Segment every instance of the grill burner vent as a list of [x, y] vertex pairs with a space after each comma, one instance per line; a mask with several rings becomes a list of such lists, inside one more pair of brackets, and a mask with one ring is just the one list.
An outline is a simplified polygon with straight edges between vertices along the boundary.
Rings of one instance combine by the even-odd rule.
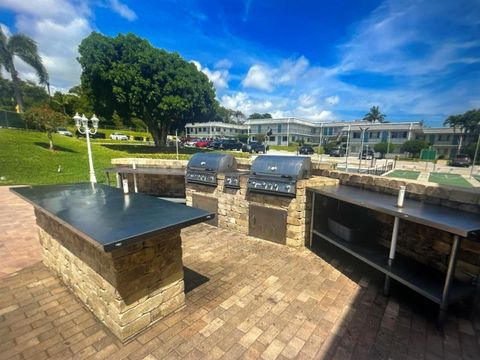
[[252, 165], [247, 187], [249, 191], [263, 193], [273, 194], [283, 196], [295, 197], [296, 193], [296, 181], [303, 179], [311, 178], [311, 161], [310, 157], [298, 156], [279, 156], [263, 155], [256, 158]]

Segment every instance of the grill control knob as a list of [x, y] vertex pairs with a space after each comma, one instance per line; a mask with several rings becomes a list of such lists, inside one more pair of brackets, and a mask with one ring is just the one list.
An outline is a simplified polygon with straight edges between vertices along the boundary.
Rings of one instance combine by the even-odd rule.
[[285, 187], [286, 191], [290, 191], [291, 187], [290, 185], [286, 185]]
[[278, 184], [274, 184], [274, 187], [276, 191], [278, 188]]

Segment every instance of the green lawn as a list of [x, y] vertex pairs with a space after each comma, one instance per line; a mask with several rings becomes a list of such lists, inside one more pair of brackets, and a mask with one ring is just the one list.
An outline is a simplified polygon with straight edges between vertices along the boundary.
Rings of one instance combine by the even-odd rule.
[[416, 180], [420, 174], [420, 172], [419, 171], [401, 170], [395, 170], [384, 176], [388, 177], [403, 178], [403, 179]]
[[[52, 153], [48, 148], [48, 139], [45, 133], [31, 131], [0, 129], [0, 185], [27, 184], [48, 184], [82, 182], [89, 180], [88, 167], [88, 161], [86, 141], [82, 139], [71, 138], [56, 134], [54, 136], [54, 145], [55, 149]], [[97, 182], [105, 182], [104, 168], [111, 167], [111, 159], [125, 157], [144, 157], [153, 158], [176, 159], [175, 149], [164, 149], [160, 150], [152, 146], [118, 142], [114, 144], [104, 144], [92, 143], [93, 158]], [[189, 159], [191, 154], [203, 150], [192, 148], [182, 148], [180, 152], [179, 159]], [[235, 157], [249, 157], [249, 154], [234, 152]]]
[[432, 182], [437, 183], [441, 185], [457, 186], [464, 187], [472, 187], [472, 185], [465, 179], [460, 175], [459, 174], [441, 173], [436, 173], [432, 172], [429, 177], [429, 181]]

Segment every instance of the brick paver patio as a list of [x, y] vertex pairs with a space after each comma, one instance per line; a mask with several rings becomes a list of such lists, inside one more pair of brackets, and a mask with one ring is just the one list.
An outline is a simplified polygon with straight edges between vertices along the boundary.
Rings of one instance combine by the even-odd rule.
[[122, 344], [79, 303], [76, 299], [39, 261], [39, 254], [31, 207], [0, 187], [1, 204], [0, 221], [0, 336], [0, 359], [171, 359], [177, 358], [206, 359], [254, 358], [273, 359], [313, 358], [366, 359], [479, 359], [479, 328], [471, 322], [462, 307], [452, 308], [443, 336], [435, 330], [436, 306], [398, 286], [394, 287], [392, 297], [386, 298], [381, 294], [382, 278], [374, 272], [344, 255], [324, 246], [318, 255], [308, 250], [294, 250], [202, 224], [187, 229], [183, 232], [187, 295], [185, 308], [161, 321], [127, 344]]

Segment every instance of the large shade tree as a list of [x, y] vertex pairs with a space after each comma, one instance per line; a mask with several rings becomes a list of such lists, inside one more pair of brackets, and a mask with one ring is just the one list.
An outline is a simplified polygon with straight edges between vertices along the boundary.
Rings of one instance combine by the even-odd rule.
[[382, 123], [386, 121], [385, 120], [386, 115], [381, 113], [379, 106], [372, 106], [369, 111], [364, 117], [363, 120], [372, 123], [378, 122]]
[[206, 75], [197, 70], [195, 65], [184, 60], [176, 53], [171, 53], [154, 47], [147, 41], [132, 34], [122, 35], [113, 38], [96, 33], [92, 33], [82, 41], [79, 47], [79, 61], [82, 67], [82, 85], [92, 102], [96, 113], [107, 118], [112, 118], [114, 110], [122, 119], [139, 118], [147, 125], [156, 146], [165, 146], [168, 131], [183, 128], [186, 122], [195, 121], [203, 121], [213, 118], [218, 105], [215, 99], [215, 90]]
[[8, 38], [0, 26], [0, 64], [6, 71], [10, 73], [15, 101], [18, 104], [20, 112], [24, 112], [24, 103], [21, 88], [21, 81], [15, 66], [14, 57], [16, 56], [32, 67], [36, 71], [40, 84], [48, 84], [48, 74], [44, 66], [41, 58], [38, 52], [37, 46], [34, 40], [27, 36], [22, 34], [15, 34], [9, 37]]

